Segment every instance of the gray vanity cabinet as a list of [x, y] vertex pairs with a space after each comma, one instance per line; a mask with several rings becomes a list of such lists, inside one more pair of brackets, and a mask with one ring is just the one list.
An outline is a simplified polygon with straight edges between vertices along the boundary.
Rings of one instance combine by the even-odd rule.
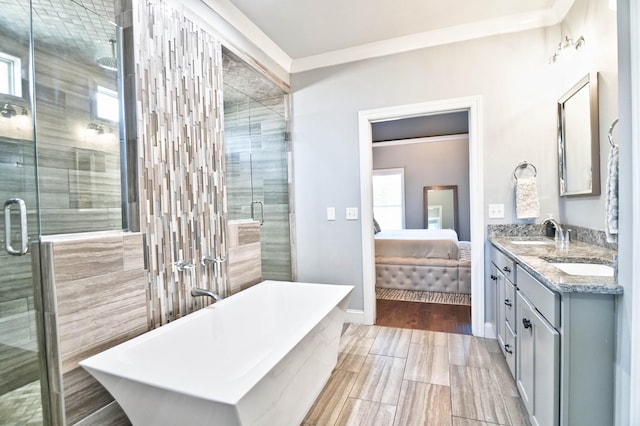
[[519, 291], [517, 297], [518, 327], [518, 350], [516, 383], [523, 401], [534, 425], [554, 426], [558, 425], [559, 417], [559, 349], [560, 343], [559, 334]]
[[585, 278], [586, 285], [573, 291], [552, 290], [553, 286], [545, 284], [541, 280], [560, 281], [564, 277], [555, 275], [550, 279], [540, 273], [541, 278], [522, 265], [504, 252], [491, 246], [491, 276], [495, 292], [494, 303], [498, 338], [533, 426], [566, 426], [583, 425], [612, 426], [614, 418], [615, 314], [616, 294], [593, 290], [588, 284], [589, 277]]

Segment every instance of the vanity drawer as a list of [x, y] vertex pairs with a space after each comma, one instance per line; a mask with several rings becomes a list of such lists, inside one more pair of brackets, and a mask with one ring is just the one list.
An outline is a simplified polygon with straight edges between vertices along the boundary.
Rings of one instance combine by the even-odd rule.
[[503, 273], [511, 282], [515, 282], [515, 262], [510, 258], [493, 246], [491, 249], [491, 261], [495, 264], [499, 271]]
[[540, 282], [534, 278], [527, 272], [519, 266], [517, 267], [518, 281], [518, 289], [531, 303], [536, 309], [554, 328], [560, 328], [560, 296], [556, 293], [550, 290]]
[[516, 330], [516, 286], [506, 280], [505, 285], [505, 292], [504, 299], [502, 302], [505, 306], [504, 305], [505, 313], [505, 319], [506, 323], [510, 326], [512, 330]]

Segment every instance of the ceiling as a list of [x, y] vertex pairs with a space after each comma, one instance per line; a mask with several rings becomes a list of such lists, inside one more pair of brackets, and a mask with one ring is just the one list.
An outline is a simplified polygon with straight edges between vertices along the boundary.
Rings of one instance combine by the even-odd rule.
[[315, 55], [332, 51], [433, 30], [462, 25], [493, 18], [514, 15], [548, 9], [553, 6], [556, 0], [533, 0], [521, 1], [499, 0], [392, 0], [268, 0], [264, 1], [246, 0], [230, 0], [233, 4], [293, 59]]
[[202, 0], [243, 33], [252, 35], [252, 41], [262, 37], [257, 44], [289, 72], [294, 72], [437, 45], [558, 24], [564, 17], [575, 0], [394, 0]]

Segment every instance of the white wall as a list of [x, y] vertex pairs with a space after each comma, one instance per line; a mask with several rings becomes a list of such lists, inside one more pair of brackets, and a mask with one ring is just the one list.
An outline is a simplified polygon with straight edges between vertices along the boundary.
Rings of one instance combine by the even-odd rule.
[[550, 54], [545, 31], [541, 29], [442, 46], [292, 75], [293, 107], [294, 169], [295, 175], [299, 280], [351, 284], [357, 286], [351, 300], [351, 309], [362, 309], [362, 269], [360, 223], [345, 220], [341, 215], [336, 222], [327, 222], [324, 218], [326, 207], [336, 206], [339, 212], [348, 206], [359, 206], [360, 197], [357, 114], [361, 110], [468, 96], [481, 95], [483, 99], [484, 141], [484, 194], [486, 204], [504, 203], [506, 217], [494, 223], [515, 223], [512, 172], [519, 161], [528, 160], [537, 166], [541, 211], [558, 214], [557, 179], [555, 149], [555, 102], [561, 92], [555, 69], [547, 64]]
[[470, 210], [469, 187], [469, 157], [468, 140], [464, 139], [377, 147], [373, 149], [373, 169], [404, 168], [405, 184], [405, 227], [409, 229], [424, 229], [423, 186], [446, 185], [458, 185], [458, 225], [459, 239], [468, 241], [470, 237], [470, 222], [469, 218]]

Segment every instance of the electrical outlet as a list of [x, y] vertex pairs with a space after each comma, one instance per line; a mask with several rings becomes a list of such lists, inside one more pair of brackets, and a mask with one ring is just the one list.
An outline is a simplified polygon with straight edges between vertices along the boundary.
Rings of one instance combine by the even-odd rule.
[[349, 207], [351, 208], [346, 208], [346, 219], [349, 220], [357, 220], [358, 218], [358, 208], [356, 207]]
[[488, 215], [490, 219], [500, 219], [504, 218], [504, 204], [489, 204], [488, 209]]
[[328, 207], [327, 210], [327, 220], [330, 221], [335, 221], [336, 219], [336, 212], [335, 207]]

